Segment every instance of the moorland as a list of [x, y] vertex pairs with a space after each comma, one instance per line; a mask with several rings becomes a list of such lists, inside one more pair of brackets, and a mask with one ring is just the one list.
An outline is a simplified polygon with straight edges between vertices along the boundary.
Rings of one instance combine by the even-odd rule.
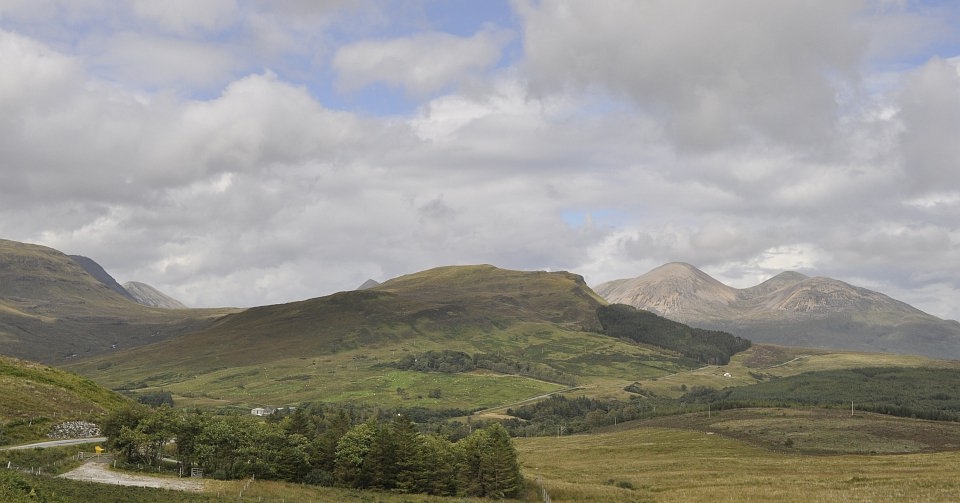
[[[461, 501], [471, 497], [564, 501], [689, 501], [693, 499], [805, 501], [951, 500], [960, 497], [957, 463], [960, 452], [960, 361], [912, 354], [758, 343], [736, 333], [687, 325], [636, 307], [610, 304], [573, 272], [511, 271], [487, 265], [442, 267], [395, 278], [369, 288], [285, 304], [244, 309], [167, 309], [142, 305], [114, 290], [56, 249], [0, 241], [0, 348], [1, 442], [9, 445], [40, 439], [54, 425], [68, 419], [100, 423], [121, 469], [146, 470], [172, 477], [193, 466], [208, 469], [202, 493], [179, 493], [91, 484], [50, 477], [76, 468], [76, 448], [0, 452], [0, 464], [41, 469], [42, 475], [0, 471], [0, 495], [6, 501], [87, 501], [95, 497], [131, 501], [208, 501], [242, 493], [253, 501]], [[517, 484], [480, 484], [477, 480], [509, 481], [514, 464], [521, 476]], [[251, 416], [253, 407], [279, 409], [266, 417]], [[441, 474], [426, 468], [439, 466], [452, 470]]]

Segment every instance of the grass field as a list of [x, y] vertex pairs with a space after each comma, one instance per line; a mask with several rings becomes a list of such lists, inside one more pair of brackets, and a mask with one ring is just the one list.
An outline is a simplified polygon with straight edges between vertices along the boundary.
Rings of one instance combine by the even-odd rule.
[[[893, 501], [957, 501], [960, 497], [960, 451], [888, 455], [807, 455], [784, 449], [764, 449], [762, 439], [754, 445], [710, 431], [646, 426], [598, 434], [516, 439], [525, 476], [540, 480], [555, 502], [678, 502], [701, 501], [725, 502], [764, 501], [801, 502], [832, 501], [858, 502]], [[803, 426], [831, 434], [832, 441], [855, 442], [856, 430], [847, 430], [852, 436], [846, 436], [829, 424], [802, 417], [793, 417], [790, 423], [765, 423], [769, 429]], [[727, 425], [742, 432], [762, 426], [765, 422], [759, 420], [751, 424]]]

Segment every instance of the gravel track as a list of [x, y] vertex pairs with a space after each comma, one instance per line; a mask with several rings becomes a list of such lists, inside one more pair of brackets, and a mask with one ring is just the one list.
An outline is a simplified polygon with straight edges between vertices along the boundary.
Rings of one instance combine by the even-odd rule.
[[106, 464], [94, 461], [90, 461], [77, 468], [59, 476], [67, 479], [116, 485], [159, 488], [172, 490], [200, 492], [203, 488], [203, 482], [198, 479], [158, 477], [131, 474], [110, 470]]

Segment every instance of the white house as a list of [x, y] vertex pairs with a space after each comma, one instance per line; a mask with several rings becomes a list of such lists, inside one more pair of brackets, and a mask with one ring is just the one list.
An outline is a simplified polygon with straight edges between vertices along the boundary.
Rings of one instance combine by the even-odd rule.
[[268, 416], [273, 414], [277, 409], [270, 407], [258, 407], [251, 409], [251, 415], [258, 416]]

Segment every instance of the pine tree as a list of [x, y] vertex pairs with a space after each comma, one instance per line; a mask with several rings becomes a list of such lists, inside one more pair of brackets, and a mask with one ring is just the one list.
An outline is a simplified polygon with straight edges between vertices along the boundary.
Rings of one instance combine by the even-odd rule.
[[386, 490], [391, 490], [395, 487], [397, 478], [397, 460], [398, 456], [396, 443], [392, 427], [376, 422], [370, 449], [364, 460], [362, 473], [369, 478], [369, 487]]
[[505, 498], [518, 496], [522, 487], [522, 477], [519, 467], [516, 451], [506, 429], [499, 423], [495, 423], [487, 428], [488, 435], [487, 439], [489, 447], [483, 452], [486, 457], [483, 461], [488, 475], [488, 482], [485, 496], [499, 498]]
[[469, 496], [484, 496], [486, 487], [486, 475], [483, 462], [485, 456], [484, 452], [488, 447], [487, 437], [488, 433], [484, 428], [475, 431], [465, 438], [456, 443], [458, 461], [457, 466], [457, 488], [459, 494]]
[[426, 477], [427, 465], [425, 444], [414, 423], [406, 416], [398, 415], [391, 424], [397, 454], [396, 465], [396, 489], [404, 493], [429, 493], [428, 483], [429, 481]]
[[507, 431], [501, 424], [495, 423], [485, 429], [479, 430], [457, 443], [459, 452], [458, 475], [458, 492], [464, 495], [497, 498], [514, 497], [520, 493], [522, 482], [517, 455]]

